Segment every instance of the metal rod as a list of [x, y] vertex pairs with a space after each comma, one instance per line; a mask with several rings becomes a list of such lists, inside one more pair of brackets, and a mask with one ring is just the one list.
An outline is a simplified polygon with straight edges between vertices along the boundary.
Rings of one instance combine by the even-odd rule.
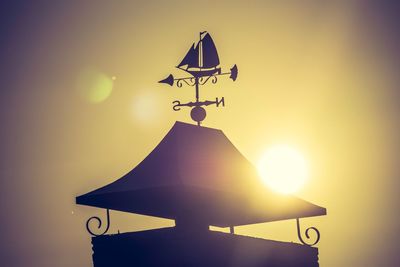
[[198, 43], [199, 51], [199, 56], [198, 61], [200, 69], [201, 71], [203, 64], [203, 57], [202, 53], [203, 55], [202, 47], [203, 49], [202, 45], [202, 41], [201, 37], [202, 33], [201, 31], [199, 34], [199, 45]]
[[196, 102], [199, 102], [199, 80], [197, 77], [195, 80], [196, 95]]
[[[214, 74], [207, 76], [201, 76], [204, 77], [214, 77], [218, 76], [231, 74], [231, 72], [226, 72], [224, 73]], [[181, 78], [175, 78], [174, 81], [183, 80], [193, 79], [193, 77], [185, 77]]]

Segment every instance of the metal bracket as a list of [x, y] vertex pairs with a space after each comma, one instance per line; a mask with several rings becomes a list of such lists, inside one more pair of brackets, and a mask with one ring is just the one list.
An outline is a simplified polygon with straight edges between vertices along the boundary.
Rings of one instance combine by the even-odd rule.
[[97, 221], [98, 227], [97, 225], [97, 229], [100, 229], [102, 225], [102, 221], [99, 217], [95, 216], [90, 217], [87, 221], [86, 224], [86, 228], [89, 233], [94, 236], [100, 236], [106, 234], [109, 229], [110, 225], [110, 213], [108, 208], [106, 211], [106, 220], [107, 218], [105, 230], [101, 233], [95, 234], [90, 228], [90, 222], [93, 220]]
[[208, 80], [212, 77], [212, 80], [211, 80], [213, 84], [217, 83], [217, 79], [218, 81], [217, 76], [220, 75], [225, 75], [225, 73], [223, 74], [212, 75], [210, 76], [204, 77], [200, 77], [199, 80], [199, 84], [202, 85], [206, 84]]
[[300, 226], [299, 218], [296, 218], [297, 227], [297, 231], [298, 237], [301, 243], [305, 245], [312, 246], [316, 245], [319, 242], [320, 238], [320, 234], [317, 228], [313, 227], [306, 228], [305, 235], [308, 241], [310, 238], [309, 231], [312, 230], [316, 233], [316, 240], [312, 243], [308, 243], [305, 241], [303, 239], [301, 235]]
[[182, 78], [174, 79], [172, 80], [177, 82], [176, 83], [177, 87], [181, 88], [183, 84], [182, 85], [182, 81], [186, 83], [189, 86], [194, 86], [196, 85], [195, 78], [193, 77], [185, 77], [187, 78]]
[[234, 227], [235, 226], [231, 226], [229, 227], [230, 229], [230, 234], [235, 234]]

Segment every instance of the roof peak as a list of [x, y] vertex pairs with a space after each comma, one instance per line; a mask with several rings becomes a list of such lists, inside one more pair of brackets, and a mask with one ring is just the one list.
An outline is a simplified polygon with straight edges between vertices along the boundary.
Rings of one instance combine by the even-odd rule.
[[175, 121], [174, 127], [175, 125], [180, 126], [185, 126], [192, 127], [198, 129], [207, 129], [221, 131], [223, 130], [215, 128], [205, 126], [203, 125], [199, 125], [191, 123], [184, 122], [180, 121]]

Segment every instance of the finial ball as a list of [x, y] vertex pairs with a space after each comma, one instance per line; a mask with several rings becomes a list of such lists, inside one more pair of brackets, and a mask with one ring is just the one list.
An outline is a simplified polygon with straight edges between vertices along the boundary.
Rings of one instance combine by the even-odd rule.
[[191, 111], [191, 117], [194, 121], [199, 122], [203, 121], [205, 119], [206, 115], [206, 110], [203, 108], [199, 106], [195, 106]]

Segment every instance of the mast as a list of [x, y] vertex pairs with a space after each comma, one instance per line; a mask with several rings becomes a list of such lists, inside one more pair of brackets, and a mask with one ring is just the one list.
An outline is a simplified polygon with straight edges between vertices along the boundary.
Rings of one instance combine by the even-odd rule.
[[201, 31], [199, 34], [199, 44], [198, 42], [199, 50], [199, 56], [198, 58], [199, 64], [198, 64], [201, 71], [202, 64], [202, 60], [203, 62], [202, 57], [203, 52], [202, 49], [202, 41], [201, 37], [202, 33]]
[[204, 60], [203, 61], [204, 55], [203, 47], [202, 36], [203, 34], [207, 32], [205, 31], [199, 33], [199, 64], [200, 70], [202, 69]]

